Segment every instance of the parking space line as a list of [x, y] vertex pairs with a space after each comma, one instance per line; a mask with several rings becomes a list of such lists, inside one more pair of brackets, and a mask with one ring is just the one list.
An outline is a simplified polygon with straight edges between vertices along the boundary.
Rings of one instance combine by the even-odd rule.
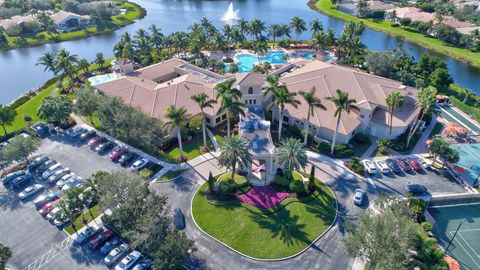
[[68, 237], [67, 238], [63, 240], [63, 241], [56, 245], [27, 266], [22, 270], [37, 270], [41, 268], [60, 254], [63, 250], [67, 248], [72, 244], [73, 240], [72, 238]]

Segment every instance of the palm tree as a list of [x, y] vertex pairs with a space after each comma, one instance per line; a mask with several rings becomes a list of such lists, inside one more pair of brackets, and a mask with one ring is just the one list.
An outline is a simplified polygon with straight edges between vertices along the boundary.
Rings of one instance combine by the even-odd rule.
[[230, 169], [232, 170], [232, 179], [234, 178], [235, 172], [238, 164], [243, 167], [247, 167], [252, 161], [252, 156], [249, 150], [249, 142], [244, 139], [240, 135], [236, 135], [227, 138], [220, 143], [221, 152], [218, 158], [218, 162], [221, 167], [225, 167], [227, 170]]
[[313, 35], [323, 30], [323, 25], [321, 21], [316, 18], [310, 22], [310, 27]]
[[238, 20], [237, 25], [238, 28], [242, 36], [245, 37], [245, 34], [249, 32], [249, 28], [250, 26], [248, 21], [242, 18]]
[[216, 99], [221, 98], [221, 105], [217, 114], [220, 114], [226, 111], [227, 117], [227, 136], [230, 137], [230, 120], [234, 115], [236, 113], [243, 115], [244, 114], [243, 107], [245, 105], [237, 100], [241, 98], [241, 92], [237, 89], [233, 87], [235, 80], [230, 80], [216, 85], [217, 94]]
[[280, 25], [276, 24], [273, 24], [269, 26], [267, 30], [268, 34], [273, 40], [273, 46], [277, 45], [276, 44], [276, 37], [280, 36]]
[[435, 95], [436, 97], [437, 90], [434, 86], [430, 86], [420, 89], [417, 93], [417, 105], [420, 109], [420, 112], [415, 122], [414, 126], [410, 128], [407, 138], [407, 148], [413, 136], [416, 132], [420, 124], [422, 118], [426, 115], [430, 114], [433, 110], [435, 106], [436, 100]]
[[341, 118], [342, 112], [347, 112], [345, 113], [349, 114], [351, 110], [356, 108], [355, 104], [357, 100], [353, 99], [349, 99], [349, 94], [346, 92], [344, 92], [339, 89], [336, 90], [337, 96], [326, 97], [326, 99], [334, 103], [334, 104], [336, 108], [334, 115], [337, 119], [335, 131], [332, 143], [331, 148], [330, 154], [333, 155], [334, 153], [335, 145], [338, 133], [338, 130]]
[[299, 37], [304, 31], [308, 30], [307, 29], [306, 27], [306, 23], [304, 20], [297, 16], [296, 16], [294, 17], [293, 17], [290, 23], [290, 25], [293, 30], [296, 34], [297, 35], [296, 40], [297, 42]]
[[68, 220], [71, 221], [71, 225], [75, 232], [76, 233], [78, 234], [78, 231], [75, 222], [76, 217], [78, 216], [79, 212], [78, 208], [74, 207], [69, 204], [72, 203], [68, 200], [61, 200], [56, 206], [60, 209], [59, 210], [56, 214], [55, 219], [62, 221]]
[[157, 50], [158, 50], [161, 48], [163, 41], [163, 34], [161, 33], [161, 29], [159, 28], [154, 24], [153, 24], [149, 27], [150, 33], [150, 35], [149, 40], [152, 46]]
[[40, 65], [44, 66], [44, 72], [49, 71], [55, 74], [53, 75], [56, 76], [58, 71], [56, 63], [56, 59], [57, 55], [56, 52], [44, 52], [40, 58], [38, 58], [36, 65]]
[[284, 41], [286, 35], [286, 37], [290, 37], [290, 34], [291, 30], [289, 25], [287, 24], [280, 24], [280, 30], [281, 36]]
[[326, 107], [322, 104], [321, 99], [316, 96], [316, 88], [312, 87], [309, 92], [299, 91], [300, 94], [304, 99], [308, 106], [307, 116], [305, 126], [305, 130], [304, 145], [306, 145], [308, 141], [310, 119], [311, 118], [309, 117], [314, 115], [314, 109], [317, 108], [324, 110], [326, 110]]
[[[307, 158], [306, 151], [303, 147], [301, 140], [290, 137], [282, 140], [280, 145], [277, 149], [275, 155], [275, 162], [277, 167], [283, 168], [289, 172], [296, 170], [304, 169], [307, 163]], [[287, 177], [291, 177], [291, 173], [287, 173]]]
[[[274, 103], [276, 98], [276, 94], [280, 83], [279, 80], [279, 76], [277, 75], [273, 76], [268, 76], [266, 79], [267, 82], [269, 86], [265, 89], [265, 91], [263, 95], [264, 97], [270, 93], [272, 93], [272, 99], [271, 103]], [[275, 118], [275, 113], [277, 109], [277, 106], [273, 106], [272, 111], [272, 125], [274, 124]]]
[[73, 55], [68, 51], [64, 48], [62, 48], [58, 53], [58, 55], [56, 61], [56, 67], [57, 71], [62, 71], [64, 76], [65, 74], [69, 79], [72, 84], [75, 78], [75, 64], [78, 63], [78, 59], [77, 55]]
[[388, 108], [390, 116], [389, 127], [389, 133], [391, 136], [392, 131], [393, 119], [393, 114], [395, 109], [400, 107], [402, 106], [404, 101], [404, 97], [398, 92], [393, 92], [389, 94], [388, 95], [386, 98], [387, 110]]
[[170, 132], [176, 129], [177, 136], [180, 152], [179, 160], [184, 162], [185, 158], [183, 155], [183, 148], [181, 134], [181, 129], [188, 123], [190, 116], [187, 112], [187, 109], [183, 107], [178, 108], [173, 105], [166, 108], [165, 115], [168, 120], [165, 124], [169, 131]]
[[224, 35], [225, 39], [228, 49], [229, 53], [230, 51], [230, 47], [231, 43], [234, 39], [234, 34], [235, 30], [233, 26], [229, 24], [225, 24], [227, 25], [224, 25], [223, 30], [222, 28]]
[[78, 67], [82, 70], [84, 74], [88, 74], [89, 72], [89, 68], [90, 64], [88, 60], [84, 58], [80, 59], [78, 63]]
[[328, 46], [327, 43], [327, 38], [326, 33], [322, 30], [320, 30], [320, 31], [314, 34], [313, 34], [312, 38], [309, 43], [310, 47], [314, 48], [316, 51], [320, 51], [326, 47]]
[[264, 22], [257, 18], [255, 18], [250, 22], [250, 26], [249, 28], [250, 34], [254, 37], [254, 41], [255, 41], [259, 38], [258, 37], [262, 35], [262, 34], [266, 29], [265, 22]]
[[203, 120], [202, 121], [203, 139], [204, 147], [205, 151], [207, 149], [206, 134], [206, 125], [204, 109], [207, 108], [212, 108], [214, 103], [217, 102], [214, 100], [209, 98], [207, 94], [203, 93], [198, 93], [192, 96], [191, 95], [191, 99], [195, 101], [198, 105], [201, 110]]
[[279, 89], [273, 93], [276, 97], [274, 101], [269, 105], [272, 106], [278, 106], [279, 108], [279, 123], [278, 140], [281, 140], [281, 136], [283, 119], [283, 114], [284, 108], [286, 104], [289, 104], [296, 108], [297, 108], [300, 103], [296, 98], [295, 100], [296, 93], [294, 92], [289, 92], [288, 88], [284, 85], [283, 85], [278, 88]]

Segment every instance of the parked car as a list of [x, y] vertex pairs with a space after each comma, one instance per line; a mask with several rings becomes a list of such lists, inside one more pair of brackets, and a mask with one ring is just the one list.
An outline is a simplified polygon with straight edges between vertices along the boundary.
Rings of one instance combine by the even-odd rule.
[[2, 182], [4, 186], [8, 186], [14, 179], [19, 177], [22, 176], [26, 175], [29, 172], [25, 170], [20, 170], [22, 171], [17, 171], [7, 174], [4, 178], [3, 176]]
[[127, 166], [136, 156], [136, 154], [129, 152], [128, 152], [124, 154], [119, 158], [118, 163], [122, 165], [120, 166]]
[[372, 161], [368, 160], [364, 159], [366, 160], [363, 160], [362, 162], [364, 166], [366, 171], [370, 174], [375, 174], [377, 173], [377, 169]]
[[133, 270], [146, 270], [151, 268], [153, 263], [152, 259], [146, 258], [142, 260], [138, 263], [138, 264], [134, 266], [135, 267], [131, 269]]
[[100, 144], [106, 141], [106, 139], [102, 137], [98, 136], [97, 136], [93, 137], [93, 138], [89, 140], [88, 145], [89, 146], [93, 149], [97, 146], [96, 145]]
[[70, 173], [70, 169], [68, 168], [64, 168], [55, 172], [48, 178], [48, 182], [52, 184], [54, 184], [57, 180], [66, 175]]
[[89, 243], [90, 249], [91, 247], [94, 251], [95, 250], [102, 246], [109, 238], [113, 236], [113, 231], [107, 228], [104, 228], [103, 231], [101, 231], [90, 239]]
[[62, 191], [66, 192], [71, 189], [75, 187], [80, 187], [84, 185], [84, 183], [83, 178], [79, 177], [78, 177], [68, 180], [62, 187]]
[[53, 221], [54, 225], [58, 227], [61, 227], [65, 225], [71, 221], [69, 218], [63, 219], [59, 218], [55, 218]]
[[101, 254], [105, 255], [107, 254], [120, 243], [120, 238], [116, 237], [115, 237], [104, 244], [99, 250]]
[[14, 179], [10, 182], [10, 186], [13, 188], [18, 188], [24, 185], [30, 181], [33, 177], [33, 175], [29, 173], [26, 174], [21, 176], [20, 176]]
[[18, 194], [18, 197], [22, 200], [26, 199], [36, 194], [45, 188], [40, 184], [36, 184], [26, 188]]
[[87, 227], [85, 230], [78, 234], [77, 238], [74, 241], [74, 243], [78, 244], [82, 244], [90, 238], [94, 236], [99, 233], [102, 229], [97, 227]]
[[39, 213], [43, 216], [45, 216], [49, 214], [56, 206], [60, 201], [59, 197], [58, 199], [52, 200], [54, 201], [49, 202], [42, 207], [39, 211]]
[[423, 169], [420, 164], [416, 159], [408, 158], [406, 159], [405, 160], [414, 171], [422, 171]]
[[74, 127], [68, 130], [67, 130], [66, 134], [71, 137], [74, 138], [78, 137], [79, 136], [83, 133], [87, 131], [87, 129], [82, 127]]
[[405, 160], [397, 158], [396, 161], [399, 166], [402, 170], [402, 171], [406, 172], [410, 172], [411, 170], [410, 166], [408, 164]]
[[144, 158], [141, 159], [136, 161], [130, 167], [132, 171], [139, 171], [144, 168], [148, 165], [150, 161], [148, 159]]
[[396, 161], [397, 160], [392, 159], [389, 159], [385, 160], [385, 162], [389, 167], [393, 173], [394, 172], [396, 174], [400, 174], [402, 171], [401, 167], [400, 167]]
[[56, 185], [56, 187], [61, 189], [65, 184], [67, 182], [73, 177], [76, 175], [74, 173], [70, 173], [68, 174], [67, 174], [61, 177], [60, 180], [57, 181], [55, 185]]
[[57, 171], [63, 169], [63, 167], [61, 163], [57, 163], [49, 167], [46, 171], [42, 173], [42, 178], [46, 180], [47, 179]]
[[47, 136], [49, 132], [48, 126], [44, 123], [43, 122], [39, 122], [34, 124], [30, 127], [42, 138], [43, 138]]
[[104, 259], [104, 263], [108, 266], [110, 266], [112, 265], [129, 251], [129, 247], [126, 243], [122, 244], [111, 251], [109, 253]]
[[384, 174], [389, 174], [391, 171], [389, 167], [385, 161], [381, 160], [380, 161], [376, 161], [375, 163], [379, 171]]
[[128, 151], [127, 149], [123, 147], [117, 146], [110, 154], [109, 156], [112, 161], [116, 161], [122, 157], [120, 156], [122, 156], [128, 153]]
[[355, 193], [353, 198], [354, 204], [358, 205], [362, 205], [365, 193], [363, 190], [359, 189], [355, 189]]
[[124, 258], [122, 260], [115, 268], [115, 270], [128, 270], [132, 268], [140, 259], [142, 255], [141, 254], [139, 251], [134, 250], [131, 252]]
[[52, 159], [48, 160], [44, 163], [39, 166], [36, 171], [40, 175], [47, 170], [48, 170], [48, 168], [56, 164], [57, 162], [54, 160], [50, 160]]
[[57, 206], [53, 207], [46, 216], [47, 219], [53, 221], [53, 220], [57, 218], [56, 217], [60, 210], [61, 209], [60, 208], [56, 207]]
[[413, 195], [423, 195], [427, 194], [428, 190], [425, 186], [417, 184], [408, 184], [406, 188], [406, 192], [409, 193], [411, 193]]
[[50, 202], [59, 198], [59, 196], [57, 193], [53, 192], [50, 192], [46, 194], [45, 193], [39, 196], [34, 200], [33, 199], [33, 204], [37, 207], [41, 207], [45, 205], [46, 203]]
[[47, 156], [43, 155], [40, 156], [36, 158], [28, 164], [27, 169], [31, 172], [35, 171], [40, 165], [46, 162], [46, 161], [50, 159]]
[[80, 140], [84, 140], [83, 141], [91, 138], [95, 136], [96, 135], [96, 131], [94, 130], [90, 130], [88, 131], [83, 133], [79, 136]]
[[109, 150], [114, 147], [114, 143], [110, 142], [111, 141], [107, 141], [105, 142], [100, 144], [95, 148], [95, 152], [100, 153], [105, 153]]
[[174, 213], [173, 220], [175, 227], [179, 230], [183, 230], [185, 227], [185, 218], [180, 208], [176, 208], [175, 210], [174, 208]]
[[431, 159], [419, 159], [419, 162], [423, 168], [428, 169], [430, 169], [432, 167], [432, 163], [433, 163]]

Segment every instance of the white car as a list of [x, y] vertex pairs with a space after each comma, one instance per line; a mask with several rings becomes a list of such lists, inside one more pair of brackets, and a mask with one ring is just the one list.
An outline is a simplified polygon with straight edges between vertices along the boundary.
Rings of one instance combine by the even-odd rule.
[[148, 165], [150, 161], [148, 159], [144, 158], [139, 160], [138, 160], [133, 163], [130, 168], [131, 168], [131, 170], [135, 172], [138, 171], [139, 171]]
[[73, 177], [74, 177], [75, 174], [74, 173], [70, 173], [65, 175], [58, 181], [57, 180], [56, 187], [58, 188], [62, 188], [66, 183], [68, 181]]
[[55, 218], [53, 222], [55, 226], [60, 227], [68, 223], [69, 222], [71, 221], [69, 219], [65, 219], [63, 220], [59, 218]]
[[43, 190], [44, 187], [40, 184], [36, 184], [31, 186], [30, 186], [26, 188], [21, 192], [18, 195], [18, 197], [22, 200], [34, 195], [35, 194], [42, 190]]
[[52, 209], [47, 215], [47, 219], [50, 220], [54, 220], [59, 212], [60, 210], [60, 208], [56, 207]]
[[127, 270], [132, 268], [134, 264], [138, 262], [139, 261], [141, 257], [141, 253], [135, 250], [131, 252], [124, 258], [122, 260], [115, 268], [115, 270]]
[[87, 131], [88, 130], [82, 127], [75, 127], [73, 128], [72, 128], [68, 130], [67, 130], [66, 134], [69, 136], [74, 138]]
[[58, 170], [53, 173], [48, 179], [48, 182], [52, 183], [52, 184], [58, 180], [61, 177], [71, 172], [69, 168], [64, 168], [59, 170]]
[[359, 205], [361, 205], [363, 203], [364, 195], [365, 192], [363, 190], [359, 189], [355, 189], [355, 193], [353, 199], [354, 204]]
[[432, 168], [431, 167], [433, 163], [431, 159], [423, 159], [419, 158], [418, 160], [422, 167], [426, 169]]
[[380, 161], [376, 161], [375, 163], [379, 171], [384, 174], [389, 174], [391, 171], [389, 167], [388, 166], [385, 161], [381, 160]]
[[368, 160], [364, 159], [366, 160], [363, 160], [362, 162], [364, 166], [366, 171], [370, 174], [375, 174], [377, 173], [377, 169], [376, 167], [372, 161]]
[[66, 192], [71, 189], [75, 187], [80, 187], [84, 185], [83, 178], [79, 177], [78, 177], [68, 180], [62, 187], [62, 191]]
[[104, 259], [104, 263], [108, 266], [112, 265], [113, 264], [127, 252], [128, 252], [129, 248], [129, 246], [128, 245], [124, 243], [112, 250]]
[[43, 171], [42, 177], [43, 179], [47, 179], [57, 171], [63, 169], [63, 168], [62, 164], [58, 163], [57, 163], [49, 167], [44, 173]]

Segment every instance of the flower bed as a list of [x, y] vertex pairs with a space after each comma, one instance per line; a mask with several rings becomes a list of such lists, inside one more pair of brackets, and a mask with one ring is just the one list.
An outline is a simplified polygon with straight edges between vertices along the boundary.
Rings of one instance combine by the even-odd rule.
[[271, 208], [277, 205], [290, 196], [292, 194], [285, 192], [280, 192], [276, 191], [273, 187], [269, 186], [264, 186], [262, 187], [254, 187], [248, 192], [244, 194], [236, 196], [239, 200], [250, 205], [260, 208]]

